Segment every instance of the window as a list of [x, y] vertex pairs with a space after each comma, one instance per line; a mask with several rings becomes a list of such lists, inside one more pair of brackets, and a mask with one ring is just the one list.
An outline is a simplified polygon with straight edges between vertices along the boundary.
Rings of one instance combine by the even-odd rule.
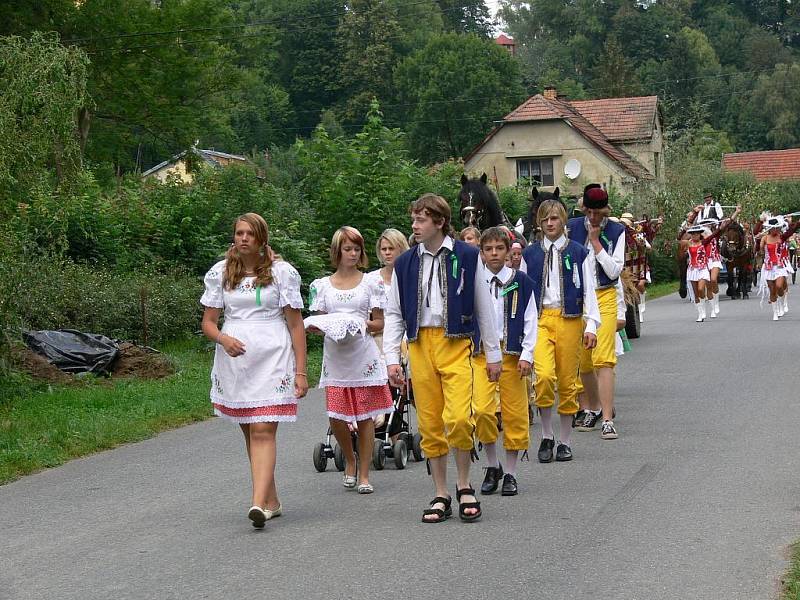
[[517, 177], [518, 181], [525, 181], [542, 186], [554, 186], [553, 162], [553, 158], [541, 158], [537, 159], [517, 159]]

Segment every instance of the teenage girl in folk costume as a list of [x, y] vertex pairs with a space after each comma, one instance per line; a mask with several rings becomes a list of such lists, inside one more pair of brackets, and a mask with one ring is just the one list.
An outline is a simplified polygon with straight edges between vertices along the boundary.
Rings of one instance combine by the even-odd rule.
[[[554, 448], [556, 461], [568, 461], [572, 459], [571, 438], [572, 421], [579, 408], [577, 400], [577, 376], [582, 349], [593, 349], [597, 340], [596, 333], [601, 321], [594, 285], [594, 264], [586, 249], [566, 236], [567, 215], [563, 205], [558, 200], [547, 200], [541, 203], [536, 215], [537, 223], [543, 232], [543, 240], [528, 245], [523, 254], [524, 267], [534, 284], [534, 292], [539, 312], [538, 329], [534, 354], [536, 405], [539, 409], [542, 422], [542, 440], [538, 453], [538, 460], [543, 463], [552, 462]], [[558, 413], [560, 417], [560, 442], [556, 448], [552, 420], [556, 387], [559, 395]]]
[[[537, 329], [537, 312], [533, 281], [523, 273], [505, 265], [511, 246], [509, 235], [499, 227], [491, 227], [483, 232], [481, 239], [481, 252], [486, 268], [483, 273], [488, 285], [489, 298], [494, 310], [494, 321], [503, 354], [499, 382], [490, 382], [487, 375], [485, 355], [477, 351], [473, 364], [474, 381], [473, 402], [477, 437], [486, 450], [488, 465], [481, 489], [482, 494], [495, 493], [502, 478], [502, 496], [512, 496], [518, 493], [516, 470], [519, 453], [528, 449], [529, 441], [528, 397], [527, 378], [531, 372]], [[497, 454], [498, 420], [495, 414], [497, 403], [495, 394], [498, 387], [500, 408], [502, 412], [505, 473]], [[480, 329], [473, 338], [476, 350], [480, 348]]]
[[760, 239], [760, 250], [764, 256], [760, 282], [760, 293], [762, 298], [766, 296], [768, 289], [769, 301], [773, 308], [773, 320], [777, 321], [781, 317], [788, 312], [788, 281], [787, 277], [791, 272], [788, 263], [788, 247], [786, 243], [800, 225], [800, 221], [796, 221], [783, 233], [786, 223], [783, 217], [770, 217], [765, 222], [764, 227], [766, 234]]
[[[274, 256], [268, 244], [268, 226], [262, 217], [253, 212], [239, 216], [234, 225], [234, 241], [224, 260], [215, 264], [205, 276], [205, 290], [200, 302], [205, 308], [201, 326], [204, 335], [216, 343], [210, 395], [215, 414], [239, 424], [244, 435], [252, 476], [252, 506], [247, 514], [255, 527], [262, 528], [267, 520], [280, 516], [282, 509], [277, 493], [274, 477], [276, 458], [276, 434], [279, 421], [296, 421], [297, 399], [305, 396], [308, 388], [306, 369], [306, 342], [301, 313], [300, 276], [292, 266]], [[217, 323], [224, 312], [224, 325], [220, 330]]]
[[[392, 276], [394, 269], [394, 260], [409, 248], [409, 244], [405, 235], [396, 229], [390, 228], [383, 231], [376, 242], [376, 255], [381, 266], [380, 268], [366, 274], [366, 278], [368, 282], [383, 285], [387, 298], [391, 285]], [[382, 331], [372, 334], [382, 352], [383, 350], [383, 337]]]
[[[368, 480], [375, 429], [373, 418], [391, 411], [392, 399], [387, 383], [386, 366], [381, 352], [372, 335], [362, 336], [349, 336], [338, 342], [326, 337], [324, 341], [322, 373], [319, 384], [326, 392], [327, 411], [334, 435], [344, 454], [346, 464], [342, 484], [347, 488], [356, 488], [360, 494], [370, 494], [375, 490]], [[343, 313], [355, 315], [364, 320], [369, 334], [383, 331], [385, 298], [383, 285], [372, 278], [367, 278], [360, 269], [369, 266], [363, 238], [356, 228], [344, 226], [334, 233], [330, 249], [331, 264], [336, 270], [333, 275], [315, 280], [310, 287], [310, 311], [317, 313]], [[357, 468], [350, 430], [348, 424], [354, 421], [358, 424], [359, 464]]]
[[501, 352], [485, 282], [479, 273], [479, 252], [476, 248], [451, 237], [451, 209], [445, 198], [432, 194], [424, 194], [411, 205], [412, 228], [418, 244], [397, 259], [387, 308], [384, 346], [390, 380], [396, 388], [404, 384], [400, 361], [400, 347], [404, 334], [408, 335], [410, 360], [413, 371], [418, 424], [422, 439], [422, 448], [428, 458], [436, 493], [428, 509], [423, 511], [422, 522], [439, 524], [452, 516], [451, 499], [447, 487], [447, 464], [449, 451], [454, 449], [458, 476], [456, 490], [460, 519], [473, 522], [481, 517], [482, 511], [469, 479], [473, 436], [473, 374], [471, 361], [472, 341], [476, 322], [480, 324], [489, 380], [497, 382], [501, 368]]

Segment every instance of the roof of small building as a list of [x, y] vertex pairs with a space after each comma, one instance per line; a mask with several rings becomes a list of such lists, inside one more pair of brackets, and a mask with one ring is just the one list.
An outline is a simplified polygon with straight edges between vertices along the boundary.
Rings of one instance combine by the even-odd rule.
[[515, 45], [514, 39], [502, 33], [495, 39], [496, 43], [500, 45]]
[[168, 166], [177, 162], [191, 151], [206, 163], [213, 167], [217, 167], [221, 166], [220, 162], [214, 159], [223, 158], [230, 160], [236, 160], [246, 162], [247, 158], [245, 156], [230, 154], [213, 150], [197, 148], [193, 147], [173, 156], [169, 159], [162, 162], [142, 173], [142, 177], [148, 176]]
[[465, 157], [466, 162], [505, 125], [511, 123], [544, 120], [563, 120], [572, 126], [584, 137], [636, 179], [654, 179], [653, 174], [626, 152], [617, 146], [614, 142], [651, 140], [653, 134], [658, 107], [657, 96], [606, 99], [582, 101], [568, 101], [562, 98], [548, 98], [537, 93], [505, 116], [502, 123], [488, 134], [486, 138]]
[[722, 168], [728, 171], [750, 171], [757, 181], [763, 181], [787, 179], [800, 179], [800, 147], [794, 149], [732, 153], [724, 154], [722, 160]]

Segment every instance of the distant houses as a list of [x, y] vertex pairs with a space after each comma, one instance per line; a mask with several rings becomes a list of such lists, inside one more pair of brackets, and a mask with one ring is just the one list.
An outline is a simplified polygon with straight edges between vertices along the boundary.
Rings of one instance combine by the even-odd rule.
[[732, 172], [750, 172], [758, 182], [767, 181], [792, 180], [800, 180], [800, 148], [781, 150], [758, 151], [724, 154], [722, 160], [722, 170]]
[[169, 159], [158, 164], [141, 174], [143, 179], [155, 179], [163, 183], [169, 178], [174, 177], [185, 183], [193, 182], [192, 164], [198, 162], [216, 168], [224, 167], [233, 164], [245, 165], [250, 163], [246, 157], [207, 149], [200, 149], [193, 146], [191, 148], [173, 156]]
[[664, 150], [663, 129], [657, 96], [652, 96], [573, 101], [558, 95], [556, 88], [546, 88], [543, 94], [536, 94], [505, 116], [493, 130], [465, 158], [465, 170], [472, 173], [486, 172], [501, 187], [527, 182], [551, 191], [558, 186], [568, 193], [579, 193], [587, 182], [597, 182], [626, 194], [641, 182], [664, 182]]

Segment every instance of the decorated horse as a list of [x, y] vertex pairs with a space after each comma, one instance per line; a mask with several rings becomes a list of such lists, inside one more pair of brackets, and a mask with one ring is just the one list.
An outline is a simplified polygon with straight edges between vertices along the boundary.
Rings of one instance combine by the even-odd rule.
[[510, 221], [501, 208], [497, 195], [487, 184], [487, 176], [484, 172], [480, 178], [469, 178], [462, 174], [461, 181], [462, 186], [459, 193], [460, 211], [461, 220], [464, 226], [473, 226], [482, 231], [490, 227], [501, 225], [510, 226]]
[[726, 230], [720, 235], [720, 253], [726, 264], [727, 274], [727, 286], [726, 295], [733, 299], [748, 298], [750, 283], [749, 279], [753, 270], [755, 252], [753, 241], [740, 224], [734, 221], [730, 223]]
[[539, 191], [534, 185], [530, 192], [528, 213], [518, 220], [515, 228], [528, 242], [533, 241], [539, 238], [541, 233], [540, 228], [536, 220], [536, 215], [540, 206], [544, 201], [553, 199], [558, 200], [563, 203], [560, 199], [560, 190], [557, 186], [553, 192]]

